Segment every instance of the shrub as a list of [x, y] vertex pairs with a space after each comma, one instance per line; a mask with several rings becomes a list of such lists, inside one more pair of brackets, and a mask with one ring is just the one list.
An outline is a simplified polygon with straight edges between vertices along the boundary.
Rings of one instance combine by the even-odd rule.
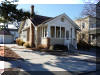
[[17, 37], [16, 42], [19, 46], [20, 44], [21, 39], [19, 38], [18, 39]]
[[22, 45], [25, 46], [26, 48], [30, 48], [30, 46], [28, 42], [26, 42]]
[[80, 49], [89, 50], [91, 47], [92, 46], [84, 41], [80, 40], [77, 45], [77, 48]]
[[51, 46], [50, 45], [50, 50], [59, 50], [64, 51], [68, 51], [68, 47], [64, 45], [56, 44]]
[[22, 44], [26, 43], [22, 40], [20, 40], [18, 44], [22, 46], [24, 45]]
[[16, 44], [23, 46], [23, 45], [25, 42], [19, 38], [17, 39], [16, 40]]

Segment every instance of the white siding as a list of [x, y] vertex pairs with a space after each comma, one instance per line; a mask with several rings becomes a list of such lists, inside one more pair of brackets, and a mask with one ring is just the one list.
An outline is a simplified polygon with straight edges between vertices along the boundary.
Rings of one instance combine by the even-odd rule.
[[31, 24], [31, 22], [28, 18], [26, 21], [23, 29], [24, 29], [30, 26]]
[[22, 37], [23, 41], [27, 42], [27, 31], [23, 31], [23, 39]]
[[[66, 15], [62, 15], [60, 16], [59, 16], [56, 18], [46, 23], [48, 26], [50, 26], [47, 28], [49, 29], [51, 28], [48, 28], [52, 26], [57, 27], [64, 27], [65, 28], [65, 32], [68, 31], [69, 33], [69, 40], [68, 38], [67, 40], [65, 35], [65, 38], [60, 38], [62, 37], [59, 38], [51, 38], [50, 35], [51, 34], [48, 34], [48, 38], [49, 36], [51, 39], [50, 43], [51, 42], [50, 44], [64, 44], [68, 45], [68, 43], [72, 44], [72, 45], [76, 44], [76, 35], [75, 30], [76, 32], [75, 26], [69, 19], [69, 17], [68, 19]], [[63, 16], [64, 20], [62, 23], [61, 19]], [[49, 30], [48, 31], [50, 33], [51, 33]], [[72, 28], [72, 33], [71, 31]], [[66, 35], [66, 33], [64, 34]], [[55, 30], [55, 32], [56, 32], [56, 31]], [[60, 35], [61, 37], [61, 34]], [[71, 42], [71, 40], [72, 40], [72, 41]]]

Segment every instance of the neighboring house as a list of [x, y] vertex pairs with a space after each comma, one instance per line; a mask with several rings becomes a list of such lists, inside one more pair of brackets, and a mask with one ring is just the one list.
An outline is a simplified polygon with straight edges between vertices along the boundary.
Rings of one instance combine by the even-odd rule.
[[[98, 44], [96, 43], [97, 41], [96, 42], [97, 38], [99, 42], [100, 36], [100, 21], [99, 23], [100, 20], [95, 17], [88, 16], [84, 18], [82, 18], [75, 20], [76, 24], [80, 27], [81, 31], [79, 32], [78, 33], [77, 38], [78, 36], [77, 40], [79, 40], [77, 41], [82, 40], [90, 44], [94, 45]], [[99, 21], [98, 25], [96, 21], [99, 20], [98, 23]]]
[[13, 41], [13, 36], [8, 32], [10, 31], [8, 31], [2, 30], [4, 31], [0, 31], [0, 44], [8, 43], [12, 43]]
[[40, 45], [44, 46], [46, 48], [50, 46], [51, 45], [60, 44], [65, 45], [69, 47], [70, 45], [74, 47], [75, 48], [77, 48], [76, 33], [77, 35], [76, 31], [80, 29], [79, 28], [66, 14], [62, 14], [58, 16], [53, 18], [44, 16], [37, 15], [33, 18], [29, 19], [28, 17], [26, 20], [22, 21], [20, 26], [19, 29], [19, 35], [22, 40], [26, 42], [29, 42], [30, 45], [33, 46], [35, 45], [36, 47]]
[[11, 23], [9, 21], [9, 23], [4, 25], [4, 23], [0, 23], [0, 30], [1, 28], [0, 33], [0, 43], [14, 43], [17, 37], [18, 38], [19, 37], [18, 30], [16, 26], [15, 27], [15, 22]]
[[11, 36], [12, 34], [14, 39], [12, 40], [16, 41], [16, 38], [20, 37], [19, 36], [18, 32], [18, 28], [16, 26], [17, 23], [15, 22], [11, 23], [8, 23], [8, 29], [11, 34]]

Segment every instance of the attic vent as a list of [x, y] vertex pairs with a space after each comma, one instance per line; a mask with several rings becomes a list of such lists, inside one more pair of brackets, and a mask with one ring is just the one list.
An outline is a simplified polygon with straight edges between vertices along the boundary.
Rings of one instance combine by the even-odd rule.
[[61, 22], [64, 22], [64, 17], [62, 17], [61, 20]]

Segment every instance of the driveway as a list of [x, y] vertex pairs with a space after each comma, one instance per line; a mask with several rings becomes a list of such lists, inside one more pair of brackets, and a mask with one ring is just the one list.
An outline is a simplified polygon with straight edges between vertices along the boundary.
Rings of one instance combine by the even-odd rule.
[[33, 51], [25, 48], [21, 46], [17, 46], [16, 44], [7, 44], [4, 46], [6, 46], [10, 48], [25, 60], [11, 61], [6, 61], [4, 62], [5, 66], [3, 67], [8, 68], [21, 68], [21, 70], [28, 71], [62, 71], [77, 72], [81, 72], [79, 73], [83, 72], [96, 71], [96, 63], [85, 61], [83, 60], [86, 59], [93, 59], [97, 58], [95, 56], [87, 55], [71, 56], [73, 55], [64, 57], [62, 56], [57, 56], [51, 55], [47, 53], [43, 52]]

